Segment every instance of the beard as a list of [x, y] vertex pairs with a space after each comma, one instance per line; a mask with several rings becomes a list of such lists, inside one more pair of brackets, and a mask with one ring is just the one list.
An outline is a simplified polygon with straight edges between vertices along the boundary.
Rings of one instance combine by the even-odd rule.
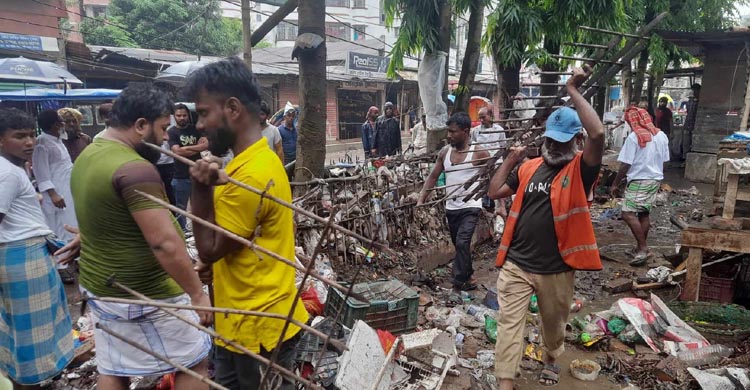
[[160, 145], [152, 129], [148, 135], [143, 139], [141, 143], [135, 145], [134, 150], [142, 157], [151, 163], [156, 164], [161, 157], [161, 153], [145, 144], [146, 143], [150, 143], [154, 145]]
[[559, 168], [568, 164], [575, 156], [576, 150], [575, 143], [573, 140], [566, 144], [558, 143], [553, 151], [548, 147], [548, 142], [555, 142], [553, 141], [545, 141], [542, 146], [541, 149], [542, 158], [547, 165], [554, 168]]
[[214, 132], [208, 132], [209, 150], [213, 156], [224, 156], [234, 145], [236, 141], [236, 134], [230, 130], [225, 118], [223, 120], [223, 126], [219, 128]]

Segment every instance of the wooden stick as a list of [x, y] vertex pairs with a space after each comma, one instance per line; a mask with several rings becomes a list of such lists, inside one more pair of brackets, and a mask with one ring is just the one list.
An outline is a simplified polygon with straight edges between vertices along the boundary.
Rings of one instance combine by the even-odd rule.
[[[210, 229], [223, 234], [252, 249], [263, 253], [294, 268], [304, 272], [305, 268], [289, 260], [230, 231], [185, 211], [151, 195], [135, 189], [136, 193], [174, 212], [184, 216]], [[348, 289], [336, 282], [319, 275], [313, 276], [324, 283], [341, 291], [345, 291]], [[370, 302], [362, 296], [358, 296], [355, 298], [364, 302]]]
[[[746, 255], [744, 253], [740, 253], [738, 254], [732, 255], [721, 258], [701, 265], [701, 268], [705, 268], [713, 265], [719, 263], [729, 260], [735, 259], [744, 255]], [[677, 276], [687, 273], [687, 270], [684, 269], [676, 272], [673, 272], [670, 276], [674, 277]]]
[[[308, 325], [300, 322], [292, 318], [276, 313], [272, 313], [226, 308], [186, 305], [169, 303], [150, 300], [151, 301], [131, 299], [110, 297], [85, 297], [84, 300], [91, 300], [114, 303], [148, 306], [161, 308], [165, 307], [168, 308], [186, 310], [195, 310], [227, 314], [231, 314], [248, 315], [283, 320], [288, 320], [304, 330], [322, 338], [327, 337], [327, 335]], [[339, 351], [347, 350], [346, 345], [338, 340], [331, 340], [331, 344]]]
[[161, 361], [170, 365], [180, 371], [216, 389], [223, 390], [229, 390], [229, 389], [194, 371], [162, 355], [148, 349], [138, 344], [118, 333], [113, 331], [100, 323], [97, 323], [95, 327], [135, 348]]
[[[230, 340], [213, 330], [193, 321], [169, 308], [162, 307], [159, 309], [170, 315], [222, 341], [228, 345], [247, 355], [265, 365], [272, 366], [285, 376], [289, 378], [303, 383], [311, 388], [318, 390], [324, 390], [324, 389], [308, 380], [297, 375], [286, 368], [258, 354], [251, 351], [237, 342]], [[108, 283], [144, 301], [154, 301], [142, 294], [125, 286], [111, 278]]]
[[[286, 207], [321, 223], [327, 223], [326, 219], [286, 201], [271, 195], [261, 190], [239, 181], [229, 176], [227, 180], [231, 183]], [[392, 254], [396, 254], [393, 250], [380, 243], [375, 244], [370, 240], [350, 230], [333, 223], [332, 227], [344, 234], [354, 237], [363, 242], [374, 245], [380, 250]], [[192, 167], [196, 163], [171, 151], [150, 143], [144, 143], [153, 149], [165, 154], [182, 163]]]

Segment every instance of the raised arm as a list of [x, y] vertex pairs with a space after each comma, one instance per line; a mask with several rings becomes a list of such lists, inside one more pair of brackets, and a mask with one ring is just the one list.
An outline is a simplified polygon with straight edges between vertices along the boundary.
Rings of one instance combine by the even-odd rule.
[[[595, 110], [581, 94], [578, 89], [587, 78], [587, 72], [580, 68], [576, 68], [573, 72], [573, 76], [569, 78], [566, 85], [567, 91], [575, 107], [584, 128], [586, 129], [588, 136], [585, 143], [582, 157], [587, 166], [592, 167], [598, 166], [601, 164], [605, 140], [604, 131], [604, 127]], [[590, 72], [590, 67], [585, 68]]]

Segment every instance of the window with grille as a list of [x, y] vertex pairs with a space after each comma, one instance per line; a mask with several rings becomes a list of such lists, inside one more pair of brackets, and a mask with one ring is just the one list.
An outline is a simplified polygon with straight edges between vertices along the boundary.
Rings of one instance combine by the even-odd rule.
[[350, 41], [351, 39], [351, 29], [348, 25], [341, 23], [334, 23], [326, 22], [326, 33], [328, 37], [337, 38], [341, 40]]
[[326, 0], [325, 3], [327, 7], [349, 7], [349, 0]]
[[276, 38], [277, 41], [292, 41], [296, 40], [298, 33], [298, 27], [296, 24], [296, 21], [292, 21], [294, 24], [282, 21], [277, 27]]
[[354, 31], [353, 32], [353, 40], [357, 41], [358, 40], [363, 40], [367, 39], [366, 29], [367, 25], [353, 25], [352, 27]]
[[366, 0], [353, 0], [352, 7], [353, 8], [366, 8]]

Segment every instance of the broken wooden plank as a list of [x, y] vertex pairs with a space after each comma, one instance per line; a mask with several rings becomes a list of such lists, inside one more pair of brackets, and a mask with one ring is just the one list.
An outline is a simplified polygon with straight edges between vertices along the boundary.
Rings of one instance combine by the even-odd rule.
[[724, 206], [723, 213], [723, 218], [728, 219], [732, 219], [734, 216], [735, 207], [737, 199], [737, 195], [739, 175], [735, 174], [729, 174], [727, 180], [727, 188], [725, 196]]
[[680, 245], [687, 247], [692, 247], [706, 249], [710, 249], [714, 251], [724, 251], [742, 253], [750, 253], [750, 232], [746, 231], [728, 231], [692, 227], [681, 232], [681, 238]]
[[682, 292], [680, 296], [680, 300], [687, 301], [698, 301], [701, 274], [702, 270], [701, 270], [703, 250], [697, 247], [690, 247], [686, 270], [687, 270], [686, 278]]
[[708, 220], [709, 225], [712, 229], [723, 230], [738, 231], [742, 230], [743, 226], [743, 221], [740, 219], [728, 219], [724, 217], [715, 216]]
[[633, 287], [633, 283], [631, 279], [627, 278], [618, 278], [608, 282], [603, 286], [603, 290], [612, 294], [616, 294], [628, 291]]

